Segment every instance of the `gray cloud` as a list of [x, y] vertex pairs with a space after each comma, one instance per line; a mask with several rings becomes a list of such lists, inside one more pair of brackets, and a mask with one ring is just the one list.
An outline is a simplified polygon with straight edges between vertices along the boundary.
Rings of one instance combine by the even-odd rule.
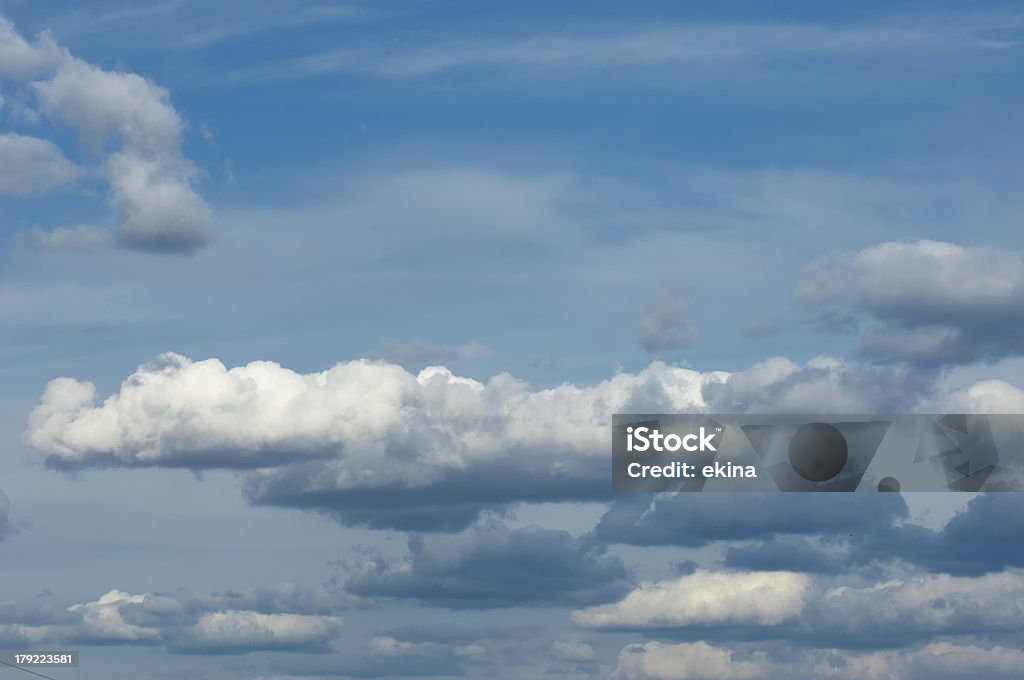
[[608, 677], [618, 680], [785, 680], [795, 677], [811, 677], [829, 680], [854, 680], [896, 678], [903, 680], [962, 679], [966, 680], [978, 677], [1006, 680], [1017, 677], [1024, 655], [1015, 645], [984, 645], [973, 643], [934, 642], [911, 649], [858, 652], [827, 648], [798, 652], [775, 649], [773, 654], [745, 646], [718, 646], [699, 641], [675, 644], [656, 642], [630, 644], [620, 652], [617, 664]]
[[1, 489], [0, 492], [0, 540], [4, 539], [15, 531], [10, 519], [10, 501]]
[[626, 499], [614, 503], [600, 520], [595, 531], [598, 537], [607, 542], [644, 546], [669, 545], [700, 547], [716, 541], [738, 541], [776, 536], [807, 536], [821, 534], [845, 534], [879, 531], [909, 517], [908, 507], [900, 494], [829, 494], [801, 493], [777, 494], [689, 494], [679, 493]]
[[[935, 365], [959, 364], [1019, 355], [1024, 351], [1024, 342], [1014, 330], [1024, 322], [1024, 253], [924, 240], [884, 243], [850, 254], [836, 254], [810, 264], [795, 293], [800, 302], [813, 305], [847, 304], [878, 322], [865, 330], [861, 339], [861, 352], [871, 358]], [[823, 312], [843, 319], [846, 313], [835, 309]]]
[[458, 534], [431, 534], [411, 536], [408, 543], [409, 556], [391, 561], [377, 556], [351, 568], [354, 574], [345, 582], [346, 589], [357, 595], [409, 599], [457, 609], [538, 605], [577, 604], [608, 600], [624, 593], [628, 583], [628, 575], [622, 561], [606, 554], [602, 546], [586, 538], [576, 538], [565, 532], [534, 527], [511, 529], [496, 521], [486, 521]]
[[662, 297], [647, 306], [641, 319], [639, 341], [642, 348], [649, 353], [668, 352], [688, 347], [697, 341], [700, 336], [698, 329], [688, 320], [688, 307], [679, 295], [674, 294]]

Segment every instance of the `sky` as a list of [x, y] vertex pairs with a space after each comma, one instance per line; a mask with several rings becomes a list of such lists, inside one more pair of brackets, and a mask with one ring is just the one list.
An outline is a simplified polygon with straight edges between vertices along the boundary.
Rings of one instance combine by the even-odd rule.
[[1024, 119], [1024, 15], [1015, 3], [887, 2], [383, 2], [159, 0], [151, 3], [0, 0], [0, 649], [78, 649], [81, 667], [44, 671], [56, 679], [600, 678], [608, 680], [1014, 678], [1024, 660], [1024, 504], [1018, 494], [612, 494], [607, 443], [614, 412], [1024, 413]]

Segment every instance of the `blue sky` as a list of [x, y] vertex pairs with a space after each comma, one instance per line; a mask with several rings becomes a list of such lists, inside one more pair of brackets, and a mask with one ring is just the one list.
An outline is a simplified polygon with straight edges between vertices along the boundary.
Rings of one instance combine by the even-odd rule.
[[[683, 679], [681, 667], [703, 667], [708, 677], [788, 677], [815, 664], [817, 677], [864, 677], [869, 666], [895, 677], [1011, 677], [1020, 662], [1021, 616], [999, 602], [1024, 588], [1016, 496], [894, 496], [897, 500], [642, 498], [643, 507], [607, 492], [606, 429], [613, 411], [1021, 412], [1024, 407], [1024, 201], [1019, 197], [1024, 15], [1011, 3], [705, 3], [233, 2], [35, 2], [0, 2], [0, 648], [38, 644], [82, 649], [81, 678], [589, 677]], [[968, 593], [992, 594], [981, 614], [970, 609]], [[642, 615], [657, 600], [678, 605], [664, 616]], [[743, 592], [763, 588], [764, 607], [751, 609]], [[901, 607], [885, 625], [882, 591]], [[712, 590], [718, 599], [701, 609], [686, 604]], [[705, 517], [707, 533], [674, 530]]]

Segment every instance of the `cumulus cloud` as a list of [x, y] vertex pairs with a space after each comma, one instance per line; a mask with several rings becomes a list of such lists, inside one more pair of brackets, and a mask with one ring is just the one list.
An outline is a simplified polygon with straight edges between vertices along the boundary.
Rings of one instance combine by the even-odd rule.
[[0, 134], [0, 194], [7, 194], [19, 196], [41, 191], [45, 191], [69, 182], [78, 175], [78, 169], [55, 144], [47, 140], [12, 133]]
[[[1018, 355], [1024, 351], [1024, 342], [1015, 330], [1024, 320], [1024, 252], [922, 240], [911, 242], [885, 242], [851, 254], [836, 253], [810, 264], [796, 290], [797, 300], [810, 305], [846, 305], [874, 319], [876, 324], [866, 329], [861, 338], [861, 351], [868, 357], [935, 365], [958, 364]], [[829, 313], [842, 317], [844, 313], [834, 310]]]
[[971, 578], [937, 574], [896, 578], [866, 585], [824, 587], [807, 575], [793, 572], [717, 572], [698, 570], [693, 575], [641, 585], [617, 602], [577, 610], [571, 615], [577, 626], [609, 630], [660, 630], [677, 637], [739, 639], [755, 637], [785, 639], [802, 646], [833, 646], [843, 648], [909, 646], [939, 635], [1018, 634], [1024, 631], [1020, 603], [1024, 588], [1024, 572], [1013, 570]]
[[699, 570], [674, 580], [642, 584], [619, 602], [574, 611], [572, 618], [577, 624], [588, 628], [635, 629], [696, 626], [746, 625], [765, 626], [777, 625], [802, 613], [812, 593], [813, 582], [807, 575], [790, 572], [716, 572]]
[[0, 78], [7, 78], [22, 81], [33, 79], [55, 68], [67, 55], [66, 51], [59, 47], [48, 33], [42, 33], [34, 43], [27, 40], [19, 34], [11, 21], [0, 14]]
[[477, 525], [462, 533], [415, 535], [409, 538], [409, 555], [396, 561], [373, 556], [353, 569], [354, 573], [346, 582], [346, 589], [357, 595], [414, 599], [452, 608], [485, 608], [530, 604], [546, 606], [565, 603], [578, 604], [609, 600], [621, 595], [628, 586], [628, 575], [622, 561], [606, 554], [604, 547], [585, 538], [576, 538], [566, 532], [533, 527], [511, 529], [494, 521]]
[[[196, 169], [181, 151], [183, 121], [171, 103], [168, 91], [136, 73], [103, 69], [71, 55], [45, 34], [35, 43], [28, 42], [17, 33], [11, 22], [0, 16], [0, 76], [15, 80], [36, 96], [40, 110], [49, 120], [74, 127], [99, 159], [110, 184], [110, 199], [119, 216], [117, 233], [124, 246], [159, 252], [193, 252], [205, 243], [212, 227], [208, 208], [195, 187]], [[73, 178], [75, 168], [52, 143], [13, 135], [0, 136], [0, 161], [16, 156], [31, 172], [20, 172], [13, 180], [0, 171], [0, 192], [23, 194], [54, 187]]]
[[80, 625], [70, 634], [74, 639], [94, 643], [126, 643], [153, 642], [159, 640], [161, 636], [159, 629], [137, 625], [126, 620], [123, 609], [135, 607], [139, 608], [164, 607], [177, 608], [177, 603], [171, 599], [147, 594], [133, 595], [115, 589], [101, 596], [98, 600], [69, 606], [67, 611], [80, 617]]
[[[61, 610], [40, 606], [20, 607], [10, 603], [0, 603], [0, 639], [10, 644], [70, 643], [88, 645], [162, 645], [170, 651], [200, 654], [236, 654], [267, 650], [321, 652], [328, 651], [342, 630], [343, 620], [330, 612], [339, 604], [338, 598], [293, 586], [277, 589], [265, 589], [245, 593], [202, 595], [187, 599], [149, 593], [133, 594], [114, 589], [91, 601], [71, 605]], [[263, 610], [234, 608], [230, 605], [258, 607]], [[298, 612], [294, 609], [312, 610], [317, 613]]]
[[771, 410], [868, 412], [912, 402], [929, 384], [905, 368], [852, 365], [835, 359], [817, 358], [802, 366], [785, 359], [774, 359], [737, 373], [705, 372], [655, 362], [637, 373], [621, 373], [591, 386], [567, 384], [540, 390], [503, 373], [486, 382], [460, 377], [439, 366], [413, 374], [393, 364], [361, 360], [342, 363], [322, 372], [300, 374], [265, 360], [229, 369], [215, 359], [196, 361], [168, 353], [136, 370], [113, 395], [102, 398], [91, 383], [63, 377], [50, 382], [30, 416], [23, 441], [46, 455], [48, 464], [59, 468], [96, 466], [246, 469], [243, 492], [252, 503], [319, 510], [351, 523], [410, 529], [467, 527], [484, 508], [499, 509], [514, 502], [599, 499], [607, 496], [607, 429], [612, 413]]
[[264, 614], [256, 612], [231, 610], [204, 614], [182, 637], [171, 645], [172, 650], [191, 652], [242, 653], [256, 650], [301, 651], [328, 651], [342, 629], [342, 621], [339, 617], [291, 614]]
[[439, 366], [413, 373], [390, 363], [360, 360], [340, 363], [325, 371], [300, 374], [265, 360], [229, 369], [215, 359], [196, 361], [168, 353], [134, 372], [114, 394], [102, 398], [91, 383], [68, 378], [51, 380], [30, 416], [23, 441], [46, 455], [53, 467], [139, 467], [222, 468], [246, 471], [243, 490], [250, 503], [321, 510], [349, 523], [408, 529], [458, 528], [467, 526], [485, 509], [499, 509], [519, 501], [591, 500], [607, 497], [607, 426], [615, 412], [737, 412], [744, 411], [869, 412], [905, 408], [931, 387], [931, 381], [905, 367], [860, 365], [819, 357], [802, 366], [779, 357], [735, 373], [696, 370], [654, 362], [638, 373], [622, 373], [592, 385], [566, 384], [539, 390], [505, 373], [484, 382], [461, 377]]
[[688, 307], [679, 295], [673, 294], [665, 296], [647, 306], [640, 322], [640, 345], [646, 351], [652, 353], [677, 350], [690, 346], [699, 339], [699, 330], [688, 318]]

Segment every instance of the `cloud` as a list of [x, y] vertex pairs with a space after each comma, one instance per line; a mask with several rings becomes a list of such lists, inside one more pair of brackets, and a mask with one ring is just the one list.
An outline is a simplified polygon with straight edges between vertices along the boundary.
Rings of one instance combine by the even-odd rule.
[[991, 493], [976, 496], [938, 532], [911, 525], [904, 526], [897, 530], [865, 534], [859, 537], [853, 559], [864, 561], [899, 557], [931, 571], [973, 576], [1000, 571], [1009, 567], [1024, 568], [1024, 547], [1014, 538], [1024, 532], [1024, 499], [1017, 493]]
[[663, 581], [643, 583], [618, 602], [575, 610], [571, 619], [581, 627], [602, 630], [659, 630], [668, 635], [690, 639], [784, 639], [802, 647], [829, 646], [850, 649], [910, 646], [940, 635], [1020, 635], [1024, 630], [1018, 599], [1024, 594], [1024, 572], [1015, 570], [969, 578], [938, 574], [900, 577], [856, 586], [844, 585], [826, 587], [806, 574], [772, 571], [697, 571], [693, 574]]
[[[910, 242], [887, 242], [850, 254], [839, 253], [810, 264], [796, 290], [796, 299], [810, 305], [847, 304], [877, 321], [864, 332], [861, 338], [861, 351], [870, 358], [915, 362], [927, 365], [959, 364], [1019, 355], [1024, 351], [1024, 342], [1013, 330], [1024, 322], [1024, 253], [926, 240]], [[842, 311], [824, 312], [842, 316]]]
[[595, 652], [592, 646], [579, 640], [556, 640], [551, 647], [552, 655], [559, 660], [577, 662], [585, 662], [592, 661], [595, 657]]
[[804, 610], [812, 594], [813, 581], [805, 575], [791, 572], [715, 572], [699, 570], [674, 580], [642, 584], [619, 602], [578, 610], [572, 613], [572, 620], [582, 627], [616, 629], [672, 628], [690, 626], [746, 625], [765, 626], [777, 625], [800, 615]]
[[937, 677], [952, 680], [984, 677], [996, 680], [1009, 680], [1018, 676], [1024, 653], [1015, 647], [968, 644], [943, 641], [927, 644], [912, 650], [857, 652], [823, 648], [796, 654], [766, 654], [761, 651], [744, 653], [703, 642], [672, 644], [656, 642], [629, 645], [623, 649], [611, 677], [620, 680], [709, 680], [739, 678], [767, 680], [786, 680], [793, 677], [810, 677], [833, 680], [930, 680]]
[[487, 521], [458, 534], [431, 534], [411, 536], [408, 541], [409, 555], [396, 561], [373, 556], [355, 568], [345, 584], [346, 589], [356, 595], [412, 599], [455, 609], [532, 605], [579, 604], [612, 599], [626, 591], [628, 574], [621, 561], [606, 554], [603, 547], [586, 538], [576, 538], [566, 532], [532, 527], [511, 530], [499, 522]]
[[[340, 633], [343, 623], [340, 617], [328, 613], [339, 605], [341, 598], [335, 595], [288, 586], [278, 589], [265, 589], [230, 595], [202, 595], [186, 599], [151, 593], [133, 594], [114, 589], [92, 601], [70, 605], [63, 610], [39, 606], [27, 608], [0, 602], [0, 616], [5, 621], [0, 627], [0, 639], [15, 644], [66, 643], [88, 645], [162, 645], [170, 651], [194, 654], [237, 654], [258, 651], [288, 651], [327, 652]], [[233, 608], [229, 605], [257, 606], [262, 610]], [[312, 610], [316, 613], [299, 613], [293, 609]]]
[[323, 76], [338, 73], [403, 79], [422, 78], [456, 72], [530, 71], [536, 75], [606, 73], [626, 69], [668, 69], [695, 79], [707, 69], [720, 69], [771, 57], [775, 64], [814, 55], [815, 60], [862, 56], [959, 53], [984, 50], [993, 44], [986, 31], [1013, 21], [1007, 16], [1003, 22], [985, 16], [944, 23], [918, 20], [911, 24], [900, 23], [839, 26], [806, 23], [704, 22], [626, 26], [613, 31], [585, 28], [569, 31], [496, 36], [403, 44], [401, 49], [355, 46], [310, 53], [276, 62], [245, 67], [220, 74], [216, 80], [231, 82], [261, 82]]
[[640, 323], [640, 345], [645, 351], [652, 353], [677, 350], [690, 346], [699, 339], [699, 331], [687, 318], [688, 309], [684, 301], [677, 295], [667, 295], [647, 306]]
[[73, 180], [78, 174], [78, 168], [61, 151], [57, 146], [47, 140], [10, 133], [0, 134], [0, 193], [21, 196], [54, 188]]
[[0, 491], [0, 541], [16, 532], [10, 520], [10, 501], [1, 489]]
[[[194, 186], [195, 168], [181, 151], [183, 122], [171, 103], [168, 91], [136, 73], [106, 70], [85, 61], [56, 46], [46, 34], [32, 45], [19, 36], [10, 21], [0, 17], [0, 57], [11, 58], [0, 73], [21, 83], [36, 96], [41, 112], [52, 121], [66, 124], [77, 130], [88, 147], [99, 157], [110, 185], [110, 199], [119, 216], [118, 235], [123, 246], [156, 252], [193, 252], [205, 244], [212, 227], [208, 208]], [[22, 194], [62, 184], [72, 178], [74, 167], [52, 143], [12, 135], [0, 136], [0, 161], [15, 154], [33, 170], [12, 180], [0, 173], [0, 191]]]
[[88, 252], [101, 249], [109, 245], [110, 237], [108, 231], [88, 225], [78, 225], [74, 227], [62, 227], [50, 232], [45, 232], [38, 230], [33, 230], [32, 235], [37, 246], [42, 249], [56, 251], [81, 251]]
[[318, 652], [330, 651], [332, 643], [340, 633], [343, 625], [339, 617], [290, 614], [266, 614], [250, 611], [229, 610], [204, 614], [183, 636], [170, 645], [170, 650], [192, 653], [244, 653], [254, 651], [294, 651]]
[[484, 382], [458, 376], [443, 367], [431, 367], [414, 374], [392, 364], [362, 360], [340, 363], [322, 372], [300, 374], [269, 361], [229, 369], [215, 359], [196, 361], [168, 353], [134, 372], [114, 394], [102, 399], [93, 384], [63, 377], [50, 382], [30, 416], [23, 441], [44, 454], [52, 467], [176, 467], [196, 470], [222, 468], [247, 471], [242, 489], [251, 503], [322, 511], [348, 523], [416, 530], [465, 528], [485, 509], [499, 510], [519, 501], [597, 500], [607, 497], [607, 427], [613, 412], [646, 412], [778, 410], [870, 412], [904, 406], [932, 384], [907, 369], [850, 364], [822, 357], [801, 366], [780, 357], [736, 373], [698, 371], [657, 362], [636, 373], [621, 373], [593, 385], [566, 384], [537, 390], [505, 373]]
[[[613, 504], [600, 520], [595, 530], [596, 535], [604, 541], [644, 546], [669, 545], [700, 547], [716, 541], [737, 541], [768, 538], [781, 535], [800, 536], [876, 532], [908, 518], [909, 510], [901, 495], [827, 494], [803, 493], [775, 494], [744, 493], [740, 494], [684, 494], [679, 493], [620, 500]], [[685, 526], [687, 531], [680, 531], [679, 526]]]
[[730, 650], [712, 646], [704, 642], [669, 644], [651, 642], [643, 644], [632, 644], [622, 649], [616, 669], [612, 677], [624, 680], [740, 680], [764, 677], [766, 657], [763, 653], [756, 654], [751, 660], [734, 659], [734, 654]]
[[66, 56], [66, 51], [59, 47], [48, 33], [41, 34], [35, 43], [29, 42], [19, 34], [11, 21], [0, 14], [0, 77], [22, 81], [30, 80], [55, 68]]
[[80, 617], [81, 623], [69, 636], [76, 640], [93, 644], [142, 643], [154, 642], [160, 639], [161, 633], [158, 629], [136, 625], [126, 620], [122, 610], [134, 605], [143, 608], [169, 606], [173, 608], [178, 605], [173, 600], [147, 594], [133, 595], [115, 589], [101, 596], [98, 600], [69, 606], [67, 611]]

